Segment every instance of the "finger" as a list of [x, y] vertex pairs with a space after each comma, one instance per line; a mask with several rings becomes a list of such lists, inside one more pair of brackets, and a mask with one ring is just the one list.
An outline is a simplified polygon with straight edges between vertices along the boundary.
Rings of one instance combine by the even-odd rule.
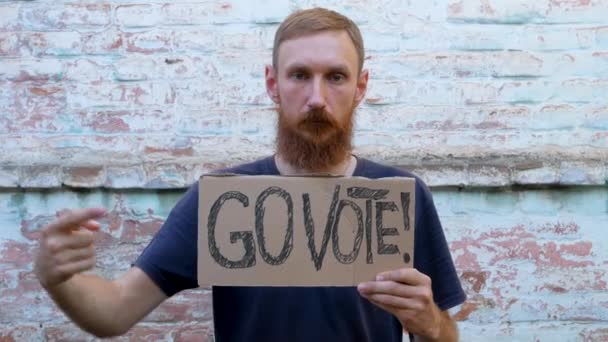
[[412, 286], [393, 281], [372, 281], [359, 284], [358, 288], [359, 292], [363, 293], [367, 295], [378, 294], [387, 294], [402, 297], [407, 297], [411, 298], [416, 296], [418, 292], [417, 287]]
[[65, 214], [60, 215], [60, 217], [48, 225], [47, 229], [50, 231], [67, 231], [72, 230], [76, 228], [89, 220], [101, 217], [106, 213], [105, 209], [101, 208], [89, 208], [85, 209], [80, 209], [72, 210]]
[[67, 249], [62, 251], [55, 256], [57, 263], [61, 265], [72, 263], [91, 258], [95, 256], [95, 250], [93, 245], [89, 245], [89, 246], [81, 248], [75, 249]]
[[86, 247], [92, 245], [94, 241], [94, 233], [88, 230], [84, 229], [80, 229], [71, 232], [70, 234], [56, 234], [49, 237], [47, 241], [47, 246], [52, 253], [57, 253], [63, 250], [70, 249], [76, 249]]
[[93, 231], [97, 231], [100, 229], [101, 225], [100, 223], [94, 220], [88, 220], [88, 221], [82, 224], [81, 227], [83, 227], [89, 230]]
[[91, 269], [95, 266], [95, 257], [90, 258], [74, 262], [59, 266], [58, 271], [63, 275], [71, 275]]
[[404, 310], [408, 310], [419, 311], [424, 309], [424, 304], [417, 300], [410, 298], [405, 298], [391, 295], [383, 294], [373, 294], [363, 296], [372, 302], [377, 305], [382, 305], [393, 309]]
[[390, 280], [414, 286], [421, 285], [431, 285], [431, 279], [424, 274], [413, 268], [402, 268], [400, 269], [394, 270], [381, 273], [377, 275], [376, 280], [383, 281], [388, 281]]

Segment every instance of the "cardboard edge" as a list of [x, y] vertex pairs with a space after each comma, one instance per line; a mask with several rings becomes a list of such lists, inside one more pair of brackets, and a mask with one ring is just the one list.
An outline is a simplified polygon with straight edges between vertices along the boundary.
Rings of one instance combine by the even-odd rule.
[[[412, 177], [414, 184], [414, 190], [412, 194], [411, 192], [411, 202], [415, 204], [410, 208], [412, 215], [411, 214], [412, 225], [411, 229], [414, 231], [412, 233], [415, 237], [416, 225], [418, 221], [417, 219], [416, 221], [416, 210], [415, 206], [417, 198], [416, 197], [416, 190], [417, 182], [416, 178]], [[412, 268], [414, 267], [415, 253], [416, 246], [415, 242], [415, 238], [414, 237], [414, 242], [412, 246], [412, 251], [411, 260]]]
[[[210, 173], [199, 176], [201, 180], [205, 177], [211, 178], [218, 177], [270, 177], [303, 178], [316, 177], [339, 178], [365, 179], [368, 180], [405, 180], [413, 183], [412, 202], [416, 204], [416, 185], [417, 181], [415, 177], [396, 176], [377, 178], [376, 179], [365, 177], [346, 177], [338, 175], [324, 174], [298, 175], [285, 176], [283, 175], [256, 175], [229, 173]], [[352, 277], [351, 276], [350, 284], [338, 285], [330, 285], [334, 287], [342, 287], [357, 286], [360, 282], [356, 282], [360, 269], [356, 263], [350, 265]], [[202, 265], [197, 265], [197, 282], [199, 287], [224, 286], [234, 286], [232, 285], [227, 285], [202, 283], [199, 276], [201, 273], [199, 267]], [[412, 228], [414, 231], [416, 226], [415, 213], [415, 206], [411, 206], [410, 211], [414, 214], [411, 215], [413, 222]], [[199, 203], [201, 202], [203, 194], [202, 183], [199, 183]], [[415, 244], [412, 246], [411, 267], [414, 265]], [[200, 225], [202, 219], [202, 215], [198, 215], [198, 224]], [[201, 240], [197, 238], [197, 248], [200, 247]], [[284, 285], [276, 285], [272, 284], [270, 285], [261, 285], [264, 286], [275, 286], [280, 287]], [[242, 286], [261, 286], [259, 285], [239, 285]], [[308, 287], [308, 285], [304, 285], [301, 287]], [[289, 285], [292, 286], [298, 287], [298, 285]], [[370, 279], [367, 281], [371, 281], [375, 279]]]
[[372, 178], [360, 176], [347, 176], [339, 175], [328, 173], [313, 173], [307, 174], [285, 175], [253, 175], [249, 174], [229, 173], [205, 173], [198, 178], [201, 179], [204, 177], [274, 177], [297, 178], [308, 178], [312, 177], [329, 178], [360, 179], [367, 180], [380, 180], [403, 179], [407, 179], [411, 180], [416, 184], [416, 177], [396, 176], [376, 178]]
[[328, 173], [312, 173], [289, 175], [252, 175], [248, 174], [228, 173], [207, 173], [202, 175], [198, 178], [209, 177], [273, 177], [296, 178], [309, 178], [313, 177], [328, 178], [367, 178], [365, 177], [345, 177], [341, 175], [334, 174]]
[[[197, 283], [199, 287], [208, 286], [212, 286], [209, 284], [204, 284], [201, 282], [202, 266], [198, 261], [200, 257], [200, 251], [205, 248], [201, 248], [202, 240], [200, 232], [201, 228], [204, 223], [204, 215], [201, 215], [201, 210], [200, 203], [202, 202], [203, 196], [202, 182], [197, 183], [198, 191], [198, 204], [196, 209], [197, 211], [197, 257]], [[202, 181], [203, 176], [199, 177]]]

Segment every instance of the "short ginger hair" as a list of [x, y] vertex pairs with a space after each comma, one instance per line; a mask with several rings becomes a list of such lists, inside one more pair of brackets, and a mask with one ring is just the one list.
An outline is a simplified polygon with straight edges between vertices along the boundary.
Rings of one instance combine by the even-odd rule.
[[360, 73], [362, 69], [365, 56], [363, 40], [358, 26], [349, 18], [337, 12], [323, 8], [311, 8], [313, 9], [300, 10], [293, 13], [286, 18], [280, 25], [276, 32], [274, 40], [272, 62], [273, 68], [276, 70], [278, 66], [278, 52], [280, 44], [287, 40], [325, 31], [338, 31], [343, 30], [347, 32], [354, 45], [358, 55], [358, 72]]

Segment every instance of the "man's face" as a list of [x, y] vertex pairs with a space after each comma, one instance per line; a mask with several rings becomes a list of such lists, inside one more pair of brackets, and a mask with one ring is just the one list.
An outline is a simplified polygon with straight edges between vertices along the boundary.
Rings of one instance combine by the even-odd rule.
[[[266, 84], [269, 95], [279, 108], [279, 121], [278, 144], [279, 152], [300, 155], [304, 153], [319, 153], [314, 149], [321, 150], [331, 149], [331, 153], [342, 154], [320, 161], [295, 163], [299, 166], [313, 170], [341, 162], [346, 156], [343, 150], [350, 149], [350, 141], [352, 133], [352, 118], [354, 110], [364, 96], [367, 83], [367, 70], [358, 74], [358, 56], [354, 45], [345, 31], [325, 31], [320, 33], [287, 40], [280, 45], [278, 53], [278, 63], [276, 70], [269, 66], [266, 69]], [[304, 160], [315, 157], [304, 155]], [[282, 142], [291, 146], [281, 146]], [[318, 165], [320, 163], [325, 163], [330, 165]]]

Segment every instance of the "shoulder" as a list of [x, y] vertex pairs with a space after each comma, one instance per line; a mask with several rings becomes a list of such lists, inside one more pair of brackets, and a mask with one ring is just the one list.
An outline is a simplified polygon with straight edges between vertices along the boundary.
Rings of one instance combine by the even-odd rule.
[[229, 173], [251, 175], [256, 175], [272, 173], [272, 169], [274, 164], [273, 156], [268, 156], [263, 158], [251, 162], [245, 163], [230, 167], [214, 171], [213, 173], [218, 173], [220, 174], [225, 173]]
[[365, 158], [357, 157], [357, 160], [360, 165], [357, 169], [359, 169], [361, 174], [360, 175], [365, 177], [372, 178], [394, 177], [396, 176], [413, 177], [417, 178], [417, 176], [410, 172], [396, 167], [383, 164], [370, 160]]

